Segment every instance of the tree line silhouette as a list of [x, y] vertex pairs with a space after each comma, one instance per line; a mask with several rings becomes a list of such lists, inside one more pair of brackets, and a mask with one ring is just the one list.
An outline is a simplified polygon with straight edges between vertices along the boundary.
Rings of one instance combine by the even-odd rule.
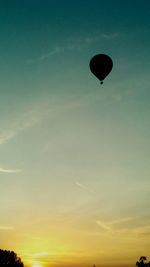
[[147, 261], [147, 257], [146, 256], [142, 256], [138, 259], [140, 260], [136, 262], [136, 266], [139, 267], [150, 267], [150, 262], [145, 262]]
[[[24, 265], [20, 257], [16, 256], [18, 255], [13, 251], [5, 250], [0, 249], [0, 267], [24, 267]], [[138, 259], [140, 260], [136, 262], [136, 266], [139, 267], [150, 267], [150, 262], [147, 262], [147, 258], [146, 256], [142, 256]], [[93, 267], [96, 267], [94, 263]]]
[[11, 267], [24, 267], [23, 261], [22, 263], [20, 256], [19, 258], [16, 253], [14, 251], [4, 250], [0, 249], [0, 267], [3, 267], [1, 266], [6, 267], [4, 266]]

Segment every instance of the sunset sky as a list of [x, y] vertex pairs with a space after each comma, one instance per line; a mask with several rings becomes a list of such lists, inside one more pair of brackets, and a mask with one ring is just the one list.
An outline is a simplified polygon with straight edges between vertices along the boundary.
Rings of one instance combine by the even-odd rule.
[[[0, 2], [0, 248], [15, 251], [28, 267], [70, 267], [116, 265], [128, 264], [132, 267], [141, 255], [150, 256], [150, 90], [150, 2], [146, 0], [91, 0], [6, 0]], [[89, 69], [89, 62], [92, 56], [101, 53], [108, 54], [113, 59], [114, 67], [102, 86]]]

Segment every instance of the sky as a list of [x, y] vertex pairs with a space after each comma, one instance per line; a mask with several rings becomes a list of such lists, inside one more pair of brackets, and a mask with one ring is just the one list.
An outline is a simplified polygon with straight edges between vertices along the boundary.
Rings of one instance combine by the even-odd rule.
[[[150, 238], [150, 213], [149, 209], [150, 193], [150, 104], [149, 76], [150, 62], [150, 2], [146, 0], [121, 1], [117, 0], [69, 0], [12, 0], [0, 1], [0, 248], [15, 251], [21, 258], [27, 267], [49, 267], [94, 266], [122, 266], [127, 265], [132, 267], [141, 255], [149, 256]], [[107, 54], [113, 59], [113, 69], [102, 86], [96, 77], [90, 72], [89, 61], [94, 55], [101, 53]]]

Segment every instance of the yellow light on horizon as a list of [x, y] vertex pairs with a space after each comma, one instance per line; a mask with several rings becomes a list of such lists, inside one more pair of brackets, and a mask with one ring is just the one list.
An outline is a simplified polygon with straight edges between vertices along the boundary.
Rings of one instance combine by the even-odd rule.
[[39, 263], [35, 263], [31, 266], [34, 267], [41, 267], [43, 266]]

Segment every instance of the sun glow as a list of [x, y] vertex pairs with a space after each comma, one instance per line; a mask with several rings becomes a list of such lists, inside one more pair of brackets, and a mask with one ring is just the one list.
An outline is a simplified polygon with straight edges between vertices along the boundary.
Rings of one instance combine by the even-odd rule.
[[39, 263], [35, 263], [31, 266], [34, 267], [41, 267], [43, 266]]
[[39, 262], [34, 262], [34, 264], [33, 262], [31, 266], [34, 267], [43, 267], [43, 265]]

